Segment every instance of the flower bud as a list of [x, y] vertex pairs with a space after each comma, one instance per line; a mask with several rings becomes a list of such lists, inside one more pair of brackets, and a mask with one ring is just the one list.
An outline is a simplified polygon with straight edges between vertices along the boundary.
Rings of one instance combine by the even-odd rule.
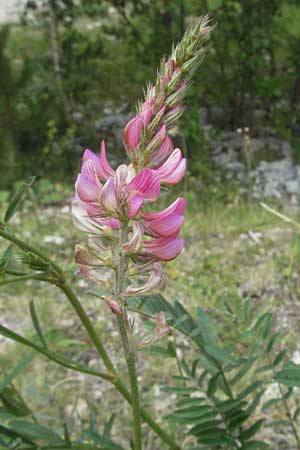
[[119, 303], [112, 299], [105, 299], [106, 303], [112, 312], [117, 315], [121, 316], [122, 314], [122, 309]]
[[160, 264], [159, 263], [155, 263], [148, 279], [145, 283], [140, 286], [135, 286], [131, 285], [125, 290], [124, 295], [125, 297], [134, 296], [145, 296], [154, 294], [159, 292], [163, 290], [165, 286], [165, 275]]

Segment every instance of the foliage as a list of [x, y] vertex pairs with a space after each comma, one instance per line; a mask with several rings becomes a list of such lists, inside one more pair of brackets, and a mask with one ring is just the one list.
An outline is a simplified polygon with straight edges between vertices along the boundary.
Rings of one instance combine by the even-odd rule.
[[[268, 309], [258, 310], [246, 297], [238, 306], [228, 298], [224, 302], [220, 312], [229, 317], [238, 333], [234, 341], [224, 345], [222, 335], [225, 331], [213, 322], [204, 308], [199, 307], [193, 315], [177, 301], [172, 304], [159, 294], [148, 299], [132, 298], [127, 300], [128, 307], [142, 318], [145, 329], [151, 329], [156, 314], [163, 312], [173, 334], [183, 334], [189, 341], [189, 351], [179, 356], [175, 341], [167, 344], [163, 341], [145, 348], [152, 358], [172, 358], [178, 361], [179, 374], [172, 373], [173, 384], [164, 388], [165, 394], [176, 395], [176, 405], [170, 407], [167, 416], [163, 419], [175, 430], [180, 431], [184, 441], [189, 442], [187, 449], [213, 448], [230, 449], [236, 448], [249, 449], [272, 448], [260, 436], [262, 430], [267, 427], [291, 430], [298, 448], [300, 444], [297, 426], [299, 407], [292, 387], [299, 386], [299, 366], [287, 363], [287, 349], [281, 346], [282, 336], [274, 324], [272, 314]], [[0, 397], [2, 404], [0, 412], [1, 421], [0, 432], [1, 445], [17, 448], [41, 448], [53, 445], [57, 448], [97, 448], [105, 450], [117, 450], [123, 448], [109, 438], [115, 416], [113, 415], [100, 434], [94, 427], [92, 415], [90, 423], [82, 423], [81, 436], [72, 428], [73, 418], [69, 417], [58, 426], [49, 428], [37, 412], [27, 405], [13, 383], [33, 362], [37, 353], [48, 358], [51, 362], [67, 369], [101, 378], [114, 385], [114, 376], [112, 372], [99, 372], [74, 359], [74, 355], [62, 347], [54, 350], [44, 325], [40, 320], [35, 304], [30, 301], [30, 313], [34, 335], [29, 339], [1, 325], [0, 334], [29, 348], [31, 353], [21, 359], [9, 373], [3, 370], [0, 385]], [[0, 227], [0, 235], [11, 243], [4, 252], [0, 261], [1, 273], [0, 284], [21, 282], [29, 279], [50, 283], [63, 290], [77, 312], [79, 318], [88, 331], [102, 358], [103, 353], [80, 304], [68, 286], [65, 276], [58, 265], [40, 250], [15, 236], [4, 222]], [[5, 217], [22, 206], [20, 195], [15, 194], [8, 206]], [[280, 420], [272, 421], [268, 416], [268, 411], [275, 408], [282, 411]], [[266, 396], [266, 392], [279, 382], [279, 392]], [[12, 248], [17, 248], [22, 256], [16, 264]]]

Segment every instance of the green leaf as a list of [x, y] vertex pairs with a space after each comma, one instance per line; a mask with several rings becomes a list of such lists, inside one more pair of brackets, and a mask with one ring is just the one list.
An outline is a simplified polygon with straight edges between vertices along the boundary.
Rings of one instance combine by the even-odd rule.
[[239, 411], [235, 416], [228, 421], [228, 428], [231, 432], [235, 429], [239, 427], [251, 416], [248, 415], [250, 414], [245, 411]]
[[219, 420], [207, 420], [207, 421], [202, 423], [202, 424], [197, 425], [197, 431], [193, 431], [193, 433], [188, 433], [191, 434], [192, 434], [196, 436], [200, 435], [200, 437], [203, 436], [205, 436], [208, 431], [214, 430], [217, 432], [219, 431], [218, 427], [223, 423]]
[[239, 400], [234, 400], [228, 399], [230, 400], [226, 400], [221, 403], [216, 404], [216, 409], [222, 414], [226, 414], [226, 417], [231, 417], [238, 412], [241, 412], [241, 408], [247, 403]]
[[0, 384], [0, 393], [8, 386], [9, 386], [14, 379], [18, 375], [25, 370], [32, 361], [35, 355], [34, 354], [30, 354], [30, 355], [25, 356], [17, 365], [5, 378]]
[[273, 321], [273, 317], [271, 313], [270, 313], [266, 316], [265, 323], [262, 334], [263, 339], [267, 339], [270, 333], [272, 327]]
[[213, 343], [217, 344], [216, 339], [210, 320], [208, 316], [205, 312], [201, 307], [198, 307], [196, 311], [197, 313], [197, 319], [198, 325], [202, 335], [203, 335], [206, 344], [207, 343]]
[[271, 352], [276, 341], [281, 335], [281, 333], [279, 332], [274, 333], [272, 336], [271, 336], [267, 345], [267, 350], [266, 348], [267, 353]]
[[210, 344], [204, 344], [204, 347], [207, 353], [213, 358], [222, 363], [234, 362], [234, 360], [230, 354], [225, 350], [219, 346], [213, 343], [208, 343]]
[[35, 180], [35, 177], [30, 177], [27, 181], [20, 186], [15, 193], [12, 198], [5, 213], [4, 220], [5, 223], [8, 223], [9, 221], [13, 216], [19, 207], [22, 201], [27, 194], [30, 188], [33, 184]]
[[209, 405], [202, 405], [198, 406], [195, 406], [177, 410], [171, 415], [174, 417], [181, 418], [192, 419], [203, 416], [203, 415], [212, 410], [212, 407]]
[[251, 394], [255, 391], [261, 386], [266, 383], [263, 381], [255, 381], [242, 391], [240, 393], [238, 396], [239, 399], [243, 399], [247, 397], [247, 396]]
[[[173, 358], [176, 358], [176, 347], [174, 343], [173, 342], [169, 342], [167, 348], [168, 355]], [[182, 360], [182, 365], [184, 364]]]
[[165, 417], [169, 422], [174, 423], [179, 423], [185, 425], [191, 426], [192, 425], [197, 426], [207, 421], [208, 420], [214, 419], [216, 416], [216, 412], [212, 410], [211, 411], [204, 413], [201, 417], [200, 415], [194, 418], [188, 417], [190, 418], [178, 417], [174, 415], [170, 415]]
[[5, 408], [5, 411], [13, 416], [13, 418], [18, 417], [26, 417], [30, 412], [29, 408], [24, 401], [19, 395], [13, 385], [5, 388], [0, 394], [0, 398]]
[[249, 359], [244, 363], [244, 364], [233, 378], [231, 381], [231, 384], [234, 385], [240, 381], [247, 373], [251, 368], [257, 359], [257, 357], [253, 357]]
[[252, 401], [247, 409], [249, 415], [250, 417], [255, 410], [259, 403], [261, 398], [264, 393], [264, 391], [261, 391], [254, 397], [253, 401]]
[[260, 367], [259, 367], [254, 371], [257, 373], [259, 373], [271, 371], [273, 370], [273, 365], [271, 364], [267, 364], [265, 365], [264, 365]]
[[257, 450], [262, 449], [262, 450], [266, 449], [270, 449], [270, 448], [267, 444], [262, 441], [258, 441], [254, 440], [248, 442], [241, 447], [241, 450]]
[[[185, 373], [189, 378], [193, 378], [193, 373], [191, 369], [189, 367], [184, 358], [182, 358], [181, 363], [182, 368]], [[176, 348], [175, 350], [175, 357], [176, 355]], [[172, 344], [171, 342], [170, 344]]]
[[246, 441], [253, 437], [258, 431], [261, 428], [262, 424], [266, 421], [263, 419], [259, 419], [251, 426], [249, 428], [242, 431], [239, 436], [239, 439], [243, 441]]
[[176, 405], [178, 408], [182, 407], [197, 406], [201, 405], [206, 399], [205, 397], [188, 397], [180, 400], [176, 403]]
[[145, 353], [147, 353], [153, 355], [161, 356], [165, 357], [169, 357], [173, 358], [176, 357], [176, 353], [175, 355], [169, 351], [169, 350], [159, 346], [149, 346], [151, 347], [146, 347], [141, 350]]
[[6, 273], [5, 272], [8, 266], [10, 259], [12, 255], [13, 247], [12, 245], [9, 245], [4, 252], [1, 258], [0, 259], [0, 274]]
[[48, 444], [63, 444], [63, 439], [56, 433], [50, 429], [44, 426], [22, 420], [14, 420], [9, 422], [9, 426], [15, 431], [20, 434], [28, 438], [33, 440], [42, 441]]
[[112, 429], [114, 421], [115, 421], [116, 415], [117, 414], [113, 413], [108, 421], [105, 425], [104, 431], [102, 436], [103, 436], [104, 439], [110, 439]]
[[273, 365], [274, 367], [280, 364], [282, 361], [284, 357], [287, 352], [287, 350], [282, 350], [282, 351], [278, 353], [278, 355], [274, 358]]
[[270, 408], [274, 405], [278, 403], [281, 403], [282, 401], [282, 397], [277, 397], [279, 398], [274, 398], [269, 400], [265, 403], [264, 403], [262, 407], [262, 411], [265, 411]]
[[215, 374], [214, 374], [211, 378], [208, 383], [207, 391], [207, 395], [208, 397], [212, 397], [215, 393], [218, 385], [218, 380], [220, 376], [220, 372], [219, 372]]
[[30, 311], [31, 317], [34, 327], [41, 342], [41, 343], [45, 349], [47, 349], [47, 345], [39, 322], [37, 314], [35, 309], [34, 302], [32, 299], [30, 302]]
[[297, 364], [290, 363], [282, 370], [275, 375], [275, 380], [279, 383], [289, 387], [300, 387], [300, 365], [295, 365]]
[[198, 388], [194, 387], [174, 386], [174, 387], [167, 386], [162, 389], [164, 392], [168, 392], [178, 394], [187, 395], [189, 394], [197, 391], [197, 389]]
[[[23, 441], [31, 445], [35, 444], [30, 440], [16, 432], [15, 430], [11, 429], [8, 428], [1, 425], [0, 426], [0, 436], [6, 436], [15, 439], [22, 438]], [[7, 450], [7, 447], [4, 449]]]

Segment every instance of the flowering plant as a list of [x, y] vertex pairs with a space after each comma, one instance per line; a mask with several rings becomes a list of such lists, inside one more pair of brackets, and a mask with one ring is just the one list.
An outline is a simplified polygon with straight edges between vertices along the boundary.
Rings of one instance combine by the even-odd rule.
[[[205, 17], [197, 21], [185, 34], [181, 42], [175, 47], [170, 58], [162, 61], [155, 85], [148, 85], [144, 101], [138, 105], [137, 113], [126, 126], [124, 132], [124, 146], [130, 161], [129, 165], [122, 164], [114, 171], [106, 159], [105, 142], [101, 143], [100, 157], [88, 149], [84, 152], [82, 166], [75, 185], [76, 192], [72, 205], [72, 212], [77, 226], [90, 234], [89, 247], [77, 246], [76, 253], [76, 260], [79, 266], [78, 273], [103, 285], [107, 291], [106, 303], [117, 316], [130, 378], [135, 431], [135, 449], [140, 450], [142, 446], [139, 397], [135, 363], [135, 346], [133, 338], [134, 323], [129, 320], [126, 305], [126, 298], [132, 296], [145, 296], [160, 292], [165, 284], [164, 264], [178, 256], [183, 247], [183, 239], [178, 237], [183, 220], [186, 201], [181, 197], [161, 212], [147, 212], [147, 205], [156, 201], [159, 197], [161, 186], [178, 184], [183, 177], [186, 167], [186, 161], [180, 149], [174, 148], [170, 133], [183, 112], [183, 104], [190, 81], [200, 62], [203, 51], [203, 42], [211, 30]], [[159, 326], [162, 316], [158, 316], [158, 336], [162, 335], [162, 329], [168, 331], [167, 327]], [[114, 274], [111, 278], [106, 277], [108, 269]]]
[[[86, 245], [76, 245], [75, 258], [78, 266], [77, 273], [98, 284], [103, 288], [103, 299], [119, 328], [128, 370], [130, 390], [119, 372], [85, 308], [68, 281], [68, 273], [42, 250], [16, 235], [9, 223], [35, 179], [21, 185], [11, 200], [0, 225], [0, 237], [10, 243], [0, 259], [0, 286], [32, 280], [53, 285], [62, 293], [74, 310], [103, 364], [104, 370], [93, 369], [82, 360], [53, 349], [35, 307], [34, 300], [30, 301], [30, 315], [36, 336], [29, 339], [4, 325], [0, 325], [0, 335], [28, 347], [33, 353], [25, 356], [14, 369], [4, 376], [0, 383], [0, 420], [0, 449], [39, 450], [61, 449], [98, 450], [124, 450], [121, 446], [111, 439], [112, 415], [103, 432], [89, 429], [80, 439], [80, 433], [65, 420], [59, 428], [54, 430], [41, 423], [43, 416], [31, 410], [13, 384], [14, 378], [24, 371], [38, 353], [62, 368], [100, 379], [111, 384], [132, 407], [134, 439], [130, 447], [136, 450], [146, 448], [141, 425], [143, 420], [153, 431], [161, 443], [147, 448], [170, 448], [174, 450], [227, 449], [240, 449], [244, 450], [273, 448], [270, 438], [265, 441], [256, 438], [268, 418], [266, 411], [275, 406], [284, 411], [284, 420], [268, 423], [268, 427], [283, 427], [290, 430], [295, 445], [300, 449], [300, 438], [296, 423], [300, 409], [296, 401], [292, 403], [293, 387], [300, 386], [300, 366], [293, 364], [285, 365], [286, 350], [278, 343], [280, 336], [270, 311], [259, 312], [253, 309], [249, 299], [241, 299], [238, 309], [225, 300], [223, 313], [228, 315], [238, 334], [237, 342], [229, 348], [225, 348], [206, 312], [199, 306], [194, 316], [179, 302], [169, 303], [161, 294], [165, 284], [165, 265], [179, 255], [184, 244], [179, 235], [184, 218], [186, 202], [181, 196], [161, 212], [155, 205], [162, 188], [179, 183], [185, 173], [186, 161], [180, 149], [173, 147], [172, 130], [183, 111], [185, 96], [193, 75], [201, 60], [210, 31], [207, 18], [201, 18], [187, 31], [182, 40], [174, 49], [170, 58], [162, 62], [155, 85], [148, 86], [143, 102], [138, 105], [136, 114], [124, 128], [124, 144], [129, 162], [113, 169], [107, 160], [105, 146], [102, 141], [99, 156], [87, 149], [84, 153], [82, 166], [76, 182], [72, 210], [75, 224], [88, 235]], [[176, 359], [180, 375], [171, 375], [177, 384], [165, 390], [176, 395], [176, 403], [164, 418], [170, 425], [172, 433], [158, 423], [141, 404], [136, 365], [137, 350], [154, 344], [165, 335], [176, 331], [184, 335], [193, 351], [187, 358], [179, 356], [174, 342], [167, 350], [152, 346], [156, 353]], [[136, 334], [135, 319], [137, 312], [155, 322], [151, 335], [141, 337]], [[14, 267], [13, 254], [14, 247], [20, 252]], [[180, 436], [180, 442], [175, 441], [176, 430]], [[273, 397], [274, 385], [279, 387]], [[148, 208], [152, 203], [154, 210]]]

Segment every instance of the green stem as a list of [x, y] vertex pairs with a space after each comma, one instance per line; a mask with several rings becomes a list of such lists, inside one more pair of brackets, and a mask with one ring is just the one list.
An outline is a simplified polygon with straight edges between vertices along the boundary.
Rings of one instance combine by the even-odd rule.
[[51, 279], [48, 278], [43, 275], [35, 274], [29, 274], [25, 275], [22, 275], [14, 277], [6, 278], [5, 279], [0, 281], [0, 286], [13, 283], [22, 281], [35, 280], [49, 282], [51, 282]]
[[136, 369], [135, 356], [134, 350], [131, 343], [129, 341], [125, 323], [125, 321], [121, 315], [118, 319], [119, 328], [122, 340], [125, 355], [129, 377], [130, 382], [131, 394], [131, 402], [133, 413], [134, 424], [135, 440], [135, 450], [141, 450], [142, 448], [141, 418], [141, 413], [139, 399], [139, 393], [137, 377]]
[[[124, 351], [128, 372], [130, 382], [131, 394], [131, 404], [133, 413], [135, 450], [142, 450], [141, 412], [140, 409], [139, 392], [136, 368], [135, 353], [135, 349], [132, 340], [132, 334], [131, 326], [128, 319], [126, 308], [122, 304], [122, 314], [118, 316], [118, 323]], [[116, 268], [115, 279], [114, 300], [120, 304], [120, 299], [123, 289], [127, 264], [127, 258], [122, 255], [122, 245], [126, 242], [128, 233], [127, 228], [127, 224], [124, 224], [120, 234], [119, 243], [116, 256]]]

